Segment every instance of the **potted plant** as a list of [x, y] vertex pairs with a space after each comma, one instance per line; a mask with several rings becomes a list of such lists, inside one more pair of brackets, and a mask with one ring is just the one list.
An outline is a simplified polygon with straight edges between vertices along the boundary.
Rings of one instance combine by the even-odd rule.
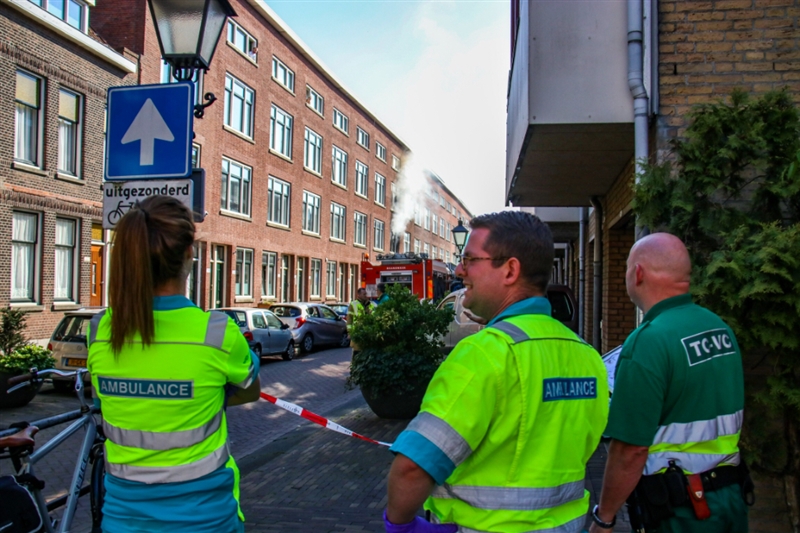
[[8, 378], [28, 372], [33, 367], [40, 369], [51, 368], [56, 364], [49, 350], [34, 344], [29, 344], [23, 334], [26, 319], [24, 311], [18, 309], [6, 308], [0, 310], [0, 365], [0, 407], [22, 407], [31, 401], [38, 391], [39, 387], [27, 386], [19, 389], [7, 395], [8, 383]]
[[360, 350], [354, 354], [347, 383], [349, 387], [359, 386], [364, 397], [373, 412], [382, 418], [399, 419], [411, 419], [418, 413], [427, 385], [444, 357], [442, 351], [443, 343], [442, 338], [454, 316], [451, 309], [439, 309], [430, 301], [421, 301], [407, 289], [399, 284], [387, 287], [389, 299], [369, 314], [361, 314], [355, 319], [351, 337]]

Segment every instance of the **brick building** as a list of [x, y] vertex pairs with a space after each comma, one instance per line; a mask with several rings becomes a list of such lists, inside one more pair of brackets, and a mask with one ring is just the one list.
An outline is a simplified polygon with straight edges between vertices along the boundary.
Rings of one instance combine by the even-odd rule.
[[112, 50], [89, 27], [90, 13], [94, 8], [94, 0], [49, 1], [5, 0], [0, 6], [0, 122], [6, 126], [0, 140], [0, 256], [11, 259], [0, 264], [0, 304], [29, 310], [27, 335], [34, 339], [48, 338], [66, 310], [102, 303], [107, 237], [101, 227], [102, 185], [106, 94], [108, 87], [136, 83], [137, 57]]
[[[625, 259], [635, 239], [635, 221], [631, 213], [632, 185], [635, 179], [635, 161], [642, 158], [659, 163], [670, 156], [670, 141], [684, 134], [691, 106], [727, 97], [735, 87], [756, 95], [786, 87], [800, 103], [800, 0], [620, 0], [597, 3], [544, 2], [512, 0], [512, 69], [509, 88], [508, 156], [506, 189], [508, 202], [522, 206], [580, 206], [587, 239], [570, 241], [574, 258], [579, 258], [583, 243], [585, 264], [584, 335], [589, 341], [599, 332], [598, 347], [602, 352], [620, 344], [637, 324], [637, 312], [627, 296], [624, 283]], [[760, 499], [751, 512], [751, 531], [789, 531], [789, 519], [777, 485], [762, 480], [759, 489]], [[599, 306], [592, 305], [599, 292]], [[578, 285], [577, 275], [570, 282]], [[595, 284], [595, 272], [601, 273]]]
[[[342, 84], [262, 0], [232, 1], [238, 16], [230, 20], [220, 39], [210, 70], [198, 78], [199, 93], [213, 92], [219, 99], [200, 120], [195, 120], [195, 166], [206, 169], [206, 220], [198, 226], [199, 238], [189, 290], [191, 298], [203, 308], [237, 305], [251, 306], [270, 301], [320, 300], [329, 302], [352, 299], [360, 278], [359, 264], [365, 254], [389, 252], [393, 190], [407, 146]], [[168, 68], [162, 64], [157, 39], [146, 1], [120, 0], [99, 3], [93, 14], [93, 26], [109, 38], [109, 44], [119, 50], [129, 49], [140, 55], [141, 84], [169, 82]]]

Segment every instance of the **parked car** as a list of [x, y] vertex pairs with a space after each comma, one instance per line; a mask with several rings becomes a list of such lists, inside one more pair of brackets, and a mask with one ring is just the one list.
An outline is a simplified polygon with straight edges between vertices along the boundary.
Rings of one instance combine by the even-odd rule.
[[296, 343], [306, 353], [311, 352], [316, 345], [331, 344], [346, 347], [350, 341], [346, 328], [346, 321], [328, 306], [320, 303], [296, 302], [295, 303], [277, 304], [269, 308], [283, 322], [288, 325]]
[[[54, 330], [47, 347], [56, 361], [55, 368], [66, 371], [70, 371], [80, 368], [86, 368], [88, 353], [86, 335], [91, 318], [105, 308], [99, 307], [91, 307], [67, 312]], [[73, 378], [63, 378], [53, 375], [53, 387], [60, 392], [68, 392], [73, 391]], [[87, 373], [83, 380], [88, 388], [91, 384], [91, 378]]]
[[[480, 330], [484, 326], [470, 319], [468, 312], [463, 306], [463, 300], [466, 289], [458, 289], [447, 296], [439, 303], [438, 308], [449, 308], [453, 310], [455, 315], [443, 339], [445, 344], [444, 351], [448, 354], [460, 340]], [[571, 289], [565, 285], [550, 285], [548, 289], [546, 295], [551, 304], [552, 316], [577, 333], [578, 326], [577, 319], [577, 303]]]
[[345, 303], [335, 303], [333, 304], [327, 304], [335, 313], [345, 319], [348, 312], [349, 304]]
[[222, 308], [217, 310], [224, 312], [234, 320], [247, 340], [251, 349], [259, 358], [269, 355], [281, 355], [284, 360], [293, 360], [295, 353], [295, 340], [287, 325], [277, 318], [274, 313], [268, 310], [253, 308]]

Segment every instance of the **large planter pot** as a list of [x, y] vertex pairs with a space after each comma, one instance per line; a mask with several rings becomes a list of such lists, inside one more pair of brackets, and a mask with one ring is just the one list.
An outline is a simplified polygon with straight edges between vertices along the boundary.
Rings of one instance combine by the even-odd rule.
[[0, 371], [0, 408], [11, 408], [22, 407], [26, 405], [36, 396], [41, 384], [34, 387], [30, 386], [26, 386], [16, 390], [7, 395], [7, 390], [10, 388], [7, 380], [23, 372], [16, 372], [12, 373]]
[[417, 385], [412, 391], [401, 394], [394, 391], [380, 391], [380, 393], [368, 388], [362, 388], [361, 393], [370, 408], [378, 417], [386, 419], [401, 419], [406, 420], [414, 418], [419, 412], [424, 395], [427, 388], [427, 381], [426, 383]]

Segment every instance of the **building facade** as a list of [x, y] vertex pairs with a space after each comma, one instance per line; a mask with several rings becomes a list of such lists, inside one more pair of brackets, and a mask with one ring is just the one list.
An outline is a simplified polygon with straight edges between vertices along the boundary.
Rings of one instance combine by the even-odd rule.
[[93, 0], [6, 0], [0, 4], [0, 110], [0, 123], [5, 125], [0, 145], [0, 255], [11, 259], [0, 266], [0, 305], [29, 310], [26, 335], [33, 339], [47, 339], [65, 311], [89, 305], [103, 305], [104, 275], [107, 268], [107, 235], [101, 228], [106, 91], [109, 87], [136, 83], [137, 57], [111, 49], [89, 27], [90, 13], [95, 7]]

